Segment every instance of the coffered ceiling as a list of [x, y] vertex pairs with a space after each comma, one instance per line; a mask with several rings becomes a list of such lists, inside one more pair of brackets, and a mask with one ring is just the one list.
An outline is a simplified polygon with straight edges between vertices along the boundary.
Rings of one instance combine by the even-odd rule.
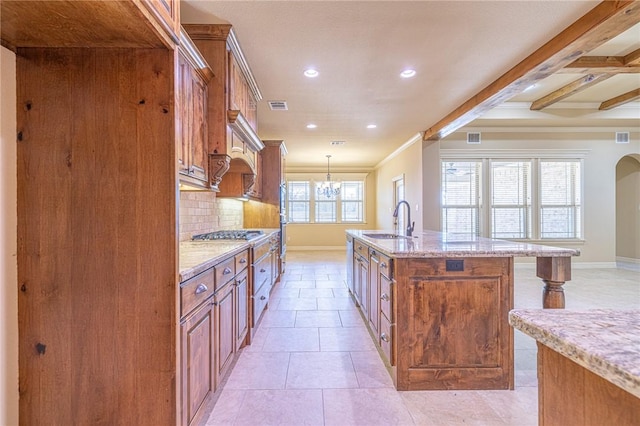
[[[600, 4], [596, 1], [259, 1], [224, 1], [182, 0], [182, 23], [231, 23], [264, 97], [258, 106], [259, 136], [265, 139], [285, 139], [289, 152], [287, 164], [290, 169], [316, 169], [326, 166], [326, 154], [331, 154], [332, 169], [368, 170], [418, 133], [435, 131], [456, 118], [470, 126], [612, 127], [623, 131], [640, 130], [640, 103], [637, 99], [605, 110], [598, 110], [603, 102], [617, 103], [616, 98], [621, 96], [634, 97], [640, 86], [640, 19], [637, 11], [610, 16], [591, 11]], [[563, 52], [551, 55], [576, 36], [595, 39], [594, 30], [604, 42], [590, 40], [588, 51], [576, 44], [578, 52], [569, 62]], [[271, 101], [287, 101], [288, 111], [271, 111], [267, 105]], [[403, 79], [398, 74], [408, 68], [416, 70], [415, 78]], [[589, 12], [592, 18], [589, 23], [568, 27]], [[302, 73], [310, 67], [320, 72], [316, 78], [307, 78]], [[515, 73], [524, 64], [535, 71], [523, 76]], [[540, 65], [528, 65], [536, 55], [541, 57]], [[567, 95], [574, 86], [583, 89]], [[332, 145], [331, 141], [344, 141], [343, 145]], [[306, 124], [316, 124], [316, 128], [308, 129]], [[608, 20], [611, 29], [603, 30]]]

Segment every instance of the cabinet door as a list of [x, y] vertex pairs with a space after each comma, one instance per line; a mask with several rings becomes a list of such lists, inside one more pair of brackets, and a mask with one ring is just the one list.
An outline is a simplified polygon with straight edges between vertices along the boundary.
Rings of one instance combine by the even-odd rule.
[[369, 265], [368, 261], [364, 258], [360, 257], [357, 267], [358, 271], [358, 278], [357, 282], [359, 294], [359, 301], [361, 309], [365, 316], [365, 318], [368, 318], [369, 302], [369, 293], [368, 289], [369, 273]]
[[161, 26], [174, 41], [178, 40], [177, 34], [179, 33], [180, 27], [179, 11], [180, 5], [178, 0], [143, 0], [143, 2], [147, 8], [154, 16]]
[[207, 85], [194, 69], [190, 67], [191, 103], [192, 101], [191, 122], [191, 134], [190, 138], [191, 142], [191, 168], [193, 177], [207, 182], [208, 159], [207, 138]]
[[208, 302], [193, 315], [181, 324], [181, 341], [182, 357], [181, 361], [182, 377], [182, 424], [187, 425], [191, 423], [210, 394], [215, 391], [214, 340], [215, 321], [211, 302]]
[[177, 99], [178, 105], [176, 109], [179, 113], [176, 122], [176, 132], [178, 139], [178, 157], [179, 173], [189, 175], [191, 150], [191, 146], [189, 134], [189, 126], [191, 111], [190, 105], [192, 104], [190, 83], [191, 79], [191, 67], [186, 58], [182, 54], [178, 54], [178, 61], [176, 83]]
[[223, 377], [230, 366], [233, 358], [235, 344], [234, 321], [234, 304], [233, 289], [234, 287], [231, 282], [217, 293], [215, 305], [217, 332], [216, 346], [217, 364], [217, 377]]
[[246, 269], [236, 277], [235, 288], [235, 303], [236, 307], [235, 316], [236, 322], [235, 326], [236, 346], [236, 350], [240, 349], [244, 344], [248, 329], [248, 275]]
[[380, 259], [376, 252], [372, 251], [370, 256], [368, 284], [369, 295], [368, 314], [369, 324], [373, 331], [375, 336], [379, 336], [379, 299], [380, 289], [379, 285], [380, 271]]

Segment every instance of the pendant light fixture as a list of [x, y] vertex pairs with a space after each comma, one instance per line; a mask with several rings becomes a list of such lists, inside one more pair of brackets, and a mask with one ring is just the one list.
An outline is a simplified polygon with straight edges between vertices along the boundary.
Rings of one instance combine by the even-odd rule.
[[318, 197], [322, 197], [331, 198], [337, 197], [340, 193], [340, 182], [334, 182], [331, 180], [330, 169], [330, 159], [331, 155], [326, 155], [327, 159], [327, 177], [326, 181], [320, 183], [317, 187], [317, 193]]

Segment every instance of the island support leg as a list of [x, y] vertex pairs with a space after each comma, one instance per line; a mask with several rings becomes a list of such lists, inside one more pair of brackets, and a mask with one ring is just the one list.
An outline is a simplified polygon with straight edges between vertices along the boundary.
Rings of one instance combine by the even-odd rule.
[[563, 309], [565, 306], [565, 298], [563, 286], [565, 282], [571, 280], [571, 257], [537, 257], [537, 277], [541, 278], [545, 284], [543, 292], [543, 308], [548, 309]]

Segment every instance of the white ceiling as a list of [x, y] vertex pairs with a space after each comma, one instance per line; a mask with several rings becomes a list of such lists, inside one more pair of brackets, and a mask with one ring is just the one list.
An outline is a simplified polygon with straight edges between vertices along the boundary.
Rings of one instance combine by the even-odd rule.
[[[334, 169], [369, 169], [421, 131], [430, 127], [594, 7], [598, 1], [346, 1], [224, 1], [182, 0], [182, 23], [231, 23], [264, 97], [258, 108], [258, 135], [264, 139], [284, 139], [288, 148], [287, 168], [315, 168], [326, 166], [325, 154], [332, 154], [331, 164]], [[595, 113], [600, 102], [640, 86], [640, 74], [617, 75], [542, 111], [528, 111], [530, 102], [578, 78], [580, 74], [556, 74], [545, 79], [536, 88], [517, 96], [469, 126], [623, 126], [640, 127], [640, 104], [636, 102], [600, 113]], [[594, 55], [623, 55], [640, 47], [640, 24], [590, 53]], [[267, 104], [269, 100], [287, 100], [289, 111], [270, 111]], [[414, 68], [418, 73], [413, 79], [401, 79], [398, 74], [406, 67]], [[303, 71], [310, 67], [317, 69], [321, 75], [314, 79], [303, 77]], [[330, 146], [333, 140], [347, 141], [343, 146]], [[305, 127], [309, 122], [319, 126], [311, 131]], [[377, 129], [366, 129], [369, 123], [376, 123]]]

